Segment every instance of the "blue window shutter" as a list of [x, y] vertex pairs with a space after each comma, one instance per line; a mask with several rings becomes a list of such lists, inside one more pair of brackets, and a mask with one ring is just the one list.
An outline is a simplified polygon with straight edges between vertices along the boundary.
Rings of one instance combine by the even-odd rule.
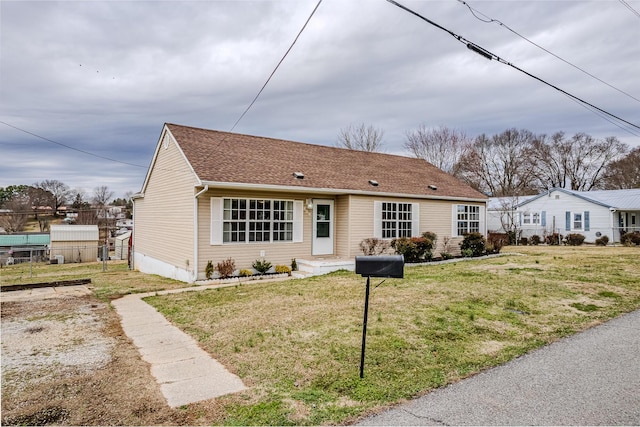
[[522, 226], [522, 212], [519, 212], [519, 226]]
[[570, 231], [571, 229], [571, 213], [570, 211], [566, 211], [566, 225], [565, 229], [566, 231]]
[[546, 225], [546, 211], [542, 211], [541, 214], [541, 226], [545, 227]]
[[584, 214], [584, 231], [589, 231], [590, 229], [590, 222], [589, 211], [585, 211]]

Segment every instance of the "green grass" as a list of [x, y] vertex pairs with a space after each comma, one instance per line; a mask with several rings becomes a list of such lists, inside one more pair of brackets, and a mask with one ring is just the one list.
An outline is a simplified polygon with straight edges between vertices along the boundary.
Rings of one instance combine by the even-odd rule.
[[[146, 298], [172, 322], [199, 341], [202, 347], [250, 386], [248, 391], [182, 407], [197, 423], [236, 425], [312, 425], [349, 423], [366, 414], [503, 363], [536, 348], [640, 307], [640, 249], [619, 247], [507, 247], [504, 252], [519, 251], [526, 256], [508, 255], [492, 259], [406, 267], [404, 279], [390, 279], [373, 290], [378, 281], [373, 281], [370, 302], [364, 379], [359, 378], [365, 279], [346, 271], [307, 279], [278, 282], [249, 282], [237, 286]], [[190, 286], [180, 282], [127, 270], [126, 263], [109, 263], [107, 272], [102, 272], [102, 263], [35, 266], [32, 278], [28, 265], [0, 268], [1, 285], [90, 277], [96, 294], [105, 301], [132, 292], [149, 292]]]
[[371, 292], [364, 379], [359, 378], [365, 279], [345, 271], [303, 280], [258, 284], [248, 284], [230, 288], [146, 299], [173, 322], [198, 339], [205, 349], [251, 386], [248, 392], [218, 399], [225, 409], [219, 418], [207, 421], [215, 424], [250, 425], [263, 424], [286, 425], [346, 423], [380, 406], [386, 406], [476, 373], [597, 323], [640, 307], [640, 268], [637, 262], [639, 251], [626, 248], [602, 251], [595, 248], [518, 248], [531, 256], [512, 256], [442, 265], [406, 267], [404, 279], [390, 279]]

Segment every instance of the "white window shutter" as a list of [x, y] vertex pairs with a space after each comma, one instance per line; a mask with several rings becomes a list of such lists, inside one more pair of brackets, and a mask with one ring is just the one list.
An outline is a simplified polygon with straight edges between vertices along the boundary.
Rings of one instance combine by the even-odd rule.
[[219, 197], [211, 197], [211, 228], [210, 241], [211, 245], [222, 245], [223, 241], [223, 199]]
[[420, 204], [418, 203], [412, 203], [411, 205], [412, 223], [411, 228], [412, 226], [412, 237], [419, 237], [420, 235]]
[[458, 218], [457, 213], [458, 205], [453, 203], [452, 207], [451, 228], [451, 236], [454, 237], [458, 236], [458, 230], [457, 226]]
[[294, 219], [293, 224], [293, 242], [303, 242], [303, 234], [304, 226], [303, 228], [304, 209], [302, 200], [295, 200], [293, 208], [293, 215]]
[[378, 238], [382, 238], [382, 201], [374, 201], [374, 209], [373, 222], [374, 220], [373, 229], [373, 237]]

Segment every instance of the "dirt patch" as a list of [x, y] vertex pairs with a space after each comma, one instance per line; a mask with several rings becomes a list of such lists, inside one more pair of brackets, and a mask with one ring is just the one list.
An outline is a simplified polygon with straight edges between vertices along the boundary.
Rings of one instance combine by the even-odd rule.
[[92, 296], [21, 302], [1, 302], [2, 330], [2, 425], [9, 425], [173, 425], [192, 424], [187, 412], [169, 408], [164, 399], [146, 364], [121, 329], [117, 315], [106, 303], [99, 301]]

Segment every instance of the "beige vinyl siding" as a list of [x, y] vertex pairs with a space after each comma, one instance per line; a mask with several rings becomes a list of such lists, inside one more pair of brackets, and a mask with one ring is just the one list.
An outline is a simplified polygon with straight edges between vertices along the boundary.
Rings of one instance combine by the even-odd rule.
[[194, 260], [194, 244], [193, 240], [194, 220], [193, 216], [195, 187], [198, 182], [179, 149], [171, 137], [166, 134], [159, 147], [156, 159], [146, 184], [143, 198], [135, 200], [134, 241], [135, 251], [177, 267], [190, 270]]
[[350, 248], [351, 236], [351, 231], [349, 219], [350, 205], [351, 196], [346, 195], [336, 197], [335, 208], [334, 248], [336, 256], [343, 258], [351, 258]]
[[457, 256], [460, 252], [459, 244], [463, 239], [460, 237], [452, 237], [452, 228], [456, 220], [452, 214], [453, 206], [460, 204], [468, 204], [463, 202], [459, 202], [432, 200], [421, 203], [420, 220], [420, 232], [430, 231], [436, 233], [437, 237], [436, 248], [432, 251], [434, 256], [440, 256], [440, 252], [443, 252], [444, 238], [446, 237], [450, 239], [449, 246], [449, 252]]
[[[211, 260], [214, 265], [230, 257], [235, 261], [236, 269], [251, 269], [254, 261], [263, 258], [260, 251], [264, 251], [264, 258], [274, 265], [279, 264], [290, 266], [292, 258], [311, 259], [311, 237], [312, 219], [311, 212], [304, 207], [304, 201], [311, 197], [301, 193], [271, 192], [247, 191], [219, 189], [212, 189], [198, 197], [198, 203], [198, 278], [203, 279], [207, 261]], [[220, 198], [236, 198], [303, 201], [302, 208], [303, 242], [263, 242], [211, 244], [211, 197]]]
[[[350, 196], [350, 213], [349, 220], [350, 240], [346, 257], [351, 257], [362, 254], [358, 244], [364, 239], [374, 237], [374, 201], [413, 203], [419, 203], [419, 234], [428, 231], [435, 232], [438, 237], [437, 245], [434, 255], [438, 256], [442, 249], [444, 236], [451, 238], [451, 233], [453, 221], [452, 212], [452, 206], [460, 203], [458, 202], [434, 200], [390, 198], [361, 196]], [[453, 253], [460, 253], [458, 244], [463, 238], [452, 238], [450, 245]]]

